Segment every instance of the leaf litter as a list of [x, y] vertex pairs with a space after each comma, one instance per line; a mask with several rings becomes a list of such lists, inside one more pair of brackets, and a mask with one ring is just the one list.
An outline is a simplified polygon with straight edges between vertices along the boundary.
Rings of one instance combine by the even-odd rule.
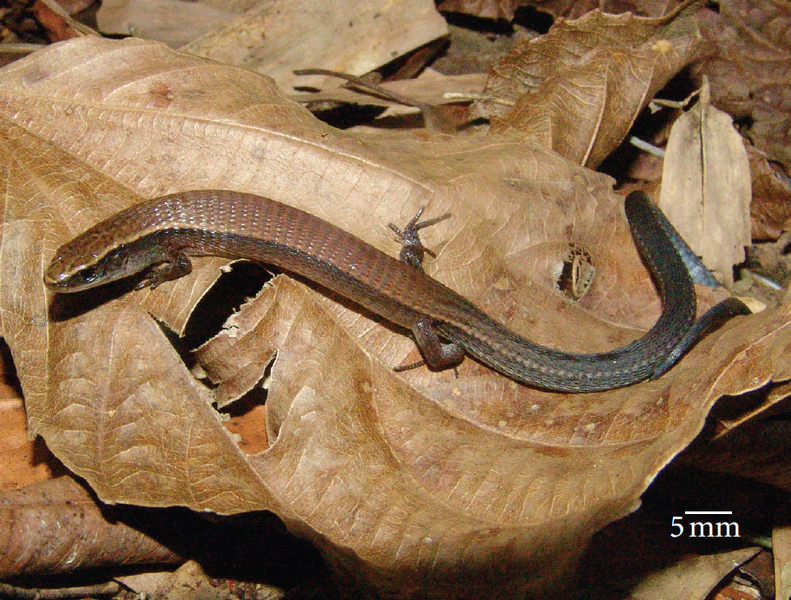
[[[568, 161], [516, 131], [457, 137], [429, 133], [344, 133], [323, 124], [285, 98], [271, 80], [136, 40], [119, 42], [85, 39], [56, 46], [6, 68], [1, 77], [7, 186], [3, 242], [3, 326], [24, 390], [30, 427], [70, 469], [87, 480], [102, 500], [147, 506], [184, 506], [226, 514], [267, 509], [321, 549], [330, 566], [371, 593], [447, 597], [540, 594], [565, 582], [593, 533], [635, 509], [648, 482], [699, 433], [715, 400], [787, 379], [788, 306], [732, 322], [703, 341], [662, 379], [603, 394], [551, 394], [520, 386], [467, 359], [458, 372], [391, 371], [417, 357], [413, 342], [340, 301], [280, 276], [195, 355], [201, 370], [212, 377], [212, 388], [195, 379], [158, 324], [182, 332], [195, 305], [218, 277], [219, 259], [197, 260], [194, 275], [150, 291], [124, 295], [118, 290], [97, 293], [84, 307], [56, 297], [49, 306], [39, 275], [56, 247], [92, 223], [131, 203], [176, 190], [213, 187], [251, 191], [304, 208], [396, 255], [398, 248], [385, 224], [405, 221], [422, 205], [430, 215], [452, 211], [454, 218], [425, 231], [424, 241], [438, 253], [427, 271], [537, 342], [571, 351], [599, 351], [631, 341], [655, 320], [659, 307], [648, 275], [633, 249], [611, 180]], [[265, 381], [268, 449], [245, 454], [211, 402], [226, 404]], [[553, 291], [553, 266], [571, 243], [587, 249], [597, 266], [595, 287], [573, 305]], [[648, 98], [644, 91], [632, 99], [634, 115]]]

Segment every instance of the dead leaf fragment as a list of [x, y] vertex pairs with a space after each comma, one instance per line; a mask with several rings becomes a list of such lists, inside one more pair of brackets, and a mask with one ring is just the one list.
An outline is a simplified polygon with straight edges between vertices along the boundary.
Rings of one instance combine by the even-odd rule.
[[292, 91], [293, 86], [316, 85], [323, 88], [324, 78], [307, 78], [294, 75], [294, 69], [321, 68], [358, 75], [374, 70], [411, 51], [447, 34], [447, 24], [437, 11], [433, 0], [356, 0], [340, 3], [330, 0], [277, 0], [273, 2], [260, 2], [219, 29], [191, 42], [179, 49], [196, 55], [263, 73], [275, 79], [283, 90]]
[[44, 480], [52, 476], [51, 465], [47, 463], [46, 454], [41, 452], [41, 441], [35, 442], [27, 438], [26, 417], [23, 402], [18, 392], [4, 383], [0, 388], [4, 396], [0, 402], [0, 464], [2, 468], [0, 472], [0, 490], [21, 488], [26, 485]]
[[769, 161], [766, 156], [752, 148], [747, 147], [752, 181], [753, 199], [751, 204], [752, 224], [752, 241], [776, 240], [782, 235], [783, 231], [791, 231], [791, 183], [777, 164]]
[[7, 579], [23, 576], [30, 577], [41, 575], [51, 576], [77, 571], [83, 568], [97, 568], [109, 565], [153, 564], [177, 561], [178, 555], [139, 531], [121, 522], [112, 522], [106, 518], [92, 496], [71, 478], [62, 477], [29, 486], [20, 490], [0, 493], [0, 547], [4, 549], [0, 556], [0, 577]]
[[517, 44], [501, 62], [493, 67], [484, 93], [489, 99], [478, 104], [479, 113], [492, 119], [492, 133], [516, 130], [537, 139], [574, 162], [594, 168], [622, 141], [637, 115], [659, 89], [691, 59], [699, 41], [693, 13], [688, 2], [664, 17], [656, 19], [636, 17], [630, 14], [611, 15], [595, 10], [574, 21], [558, 21], [546, 35]]
[[[282, 276], [232, 318], [205, 365], [229, 398], [266, 376], [268, 448], [249, 456], [226, 429], [212, 390], [192, 375], [162, 330], [182, 331], [195, 305], [217, 277], [218, 260], [196, 262], [192, 275], [144, 293], [108, 289], [81, 296], [51, 297], [40, 276], [58, 245], [123, 206], [172, 191], [219, 187], [261, 194], [304, 209], [395, 255], [399, 249], [386, 223], [405, 223], [423, 205], [427, 215], [455, 215], [425, 231], [424, 242], [438, 253], [426, 270], [535, 342], [574, 351], [599, 351], [636, 339], [660, 310], [651, 279], [636, 253], [610, 178], [583, 168], [517, 135], [459, 138], [422, 131], [420, 136], [351, 134], [327, 127], [281, 94], [269, 78], [179, 53], [149, 41], [83, 39], [53, 46], [0, 71], [0, 157], [6, 174], [0, 268], [0, 316], [25, 394], [30, 428], [105, 501], [230, 513], [265, 509], [275, 512], [291, 530], [314, 543], [348, 584], [366, 593], [417, 598], [541, 597], [564, 586], [594, 531], [634, 510], [649, 481], [699, 432], [715, 399], [790, 377], [791, 301], [773, 311], [735, 320], [702, 341], [676, 368], [660, 379], [604, 394], [550, 394], [519, 385], [468, 359], [455, 374], [418, 369], [400, 375], [391, 368], [415, 357], [413, 341], [341, 300]], [[568, 302], [553, 289], [552, 269], [573, 244], [586, 250], [596, 267], [595, 281], [579, 303]], [[278, 352], [269, 376], [263, 360], [273, 347]]]
[[547, 12], [557, 18], [562, 17], [568, 20], [579, 18], [585, 14], [596, 9], [608, 13], [617, 14], [629, 11], [636, 15], [648, 17], [661, 17], [675, 9], [684, 2], [676, 0], [658, 3], [652, 0], [589, 0], [585, 1], [573, 0], [542, 0], [539, 4], [528, 0], [519, 0], [520, 5], [535, 6], [543, 12]]
[[695, 72], [708, 77], [711, 83], [713, 104], [731, 115], [740, 122], [743, 135], [771, 160], [781, 163], [786, 174], [791, 174], [791, 97], [788, 93], [788, 75], [791, 70], [791, 45], [787, 33], [791, 24], [791, 8], [788, 3], [769, 0], [729, 0], [718, 5], [717, 9], [705, 8], [699, 14], [701, 31], [707, 43], [707, 58], [695, 65]]
[[671, 131], [664, 163], [662, 187], [659, 205], [681, 235], [709, 269], [718, 273], [729, 287], [733, 282], [733, 265], [744, 262], [745, 248], [751, 241], [750, 201], [752, 196], [749, 163], [742, 139], [733, 127], [731, 117], [710, 105], [708, 87], [704, 84], [699, 102], [677, 120]]
[[760, 548], [743, 548], [726, 553], [692, 557], [682, 560], [671, 567], [646, 577], [631, 591], [630, 598], [637, 600], [704, 600], [727, 575], [760, 552]]
[[776, 510], [775, 519], [776, 524], [772, 532], [772, 544], [775, 562], [775, 598], [787, 598], [791, 592], [791, 524], [791, 512], [786, 503], [779, 502]]
[[[791, 433], [786, 421], [754, 418], [750, 420], [746, 417], [734, 423], [718, 419], [718, 425], [721, 430], [715, 438], [705, 444], [698, 444], [694, 449], [685, 453], [684, 461], [701, 469], [743, 477], [747, 477], [767, 484], [791, 494], [791, 456], [788, 450], [791, 445]], [[788, 384], [777, 385], [777, 395], [786, 399], [789, 394]]]
[[447, 25], [430, 0], [399, 0], [392, 2], [381, 0], [355, 0], [339, 4], [330, 0], [299, 0], [249, 1], [229, 3], [178, 2], [170, 0], [111, 0], [103, 2], [96, 16], [101, 32], [162, 41], [185, 52], [263, 73], [275, 79], [285, 91], [297, 85], [337, 86], [339, 82], [317, 77], [299, 78], [292, 71], [304, 68], [321, 68], [361, 75], [448, 34]]
[[46, 31], [48, 39], [52, 42], [65, 40], [73, 38], [79, 35], [71, 25], [72, 21], [67, 16], [63, 14], [63, 9], [56, 11], [49, 5], [45, 2], [37, 1], [32, 6], [30, 10], [41, 26]]
[[174, 2], [170, 0], [104, 0], [96, 14], [98, 28], [103, 34], [130, 35], [146, 39], [162, 41], [174, 48], [178, 48], [229, 23], [244, 8], [230, 6], [224, 9], [206, 2]]
[[442, 0], [438, 6], [438, 11], [457, 12], [473, 15], [480, 18], [491, 19], [504, 19], [510, 21], [513, 19], [515, 10], [519, 4], [517, 0]]
[[[480, 73], [462, 75], [446, 76], [429, 69], [417, 78], [384, 82], [379, 84], [380, 87], [399, 95], [407, 97], [418, 103], [438, 105], [456, 102], [456, 98], [446, 98], [444, 94], [462, 95], [479, 93], [485, 82], [485, 75]], [[389, 107], [379, 118], [417, 112], [418, 108], [399, 104], [371, 93], [365, 93], [346, 86], [325, 91], [289, 94], [289, 98], [313, 110], [321, 110], [321, 104], [348, 103]]]

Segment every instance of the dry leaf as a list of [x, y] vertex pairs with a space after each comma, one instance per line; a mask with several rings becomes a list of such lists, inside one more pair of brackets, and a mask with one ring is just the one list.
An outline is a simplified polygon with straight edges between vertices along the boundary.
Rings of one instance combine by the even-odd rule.
[[[485, 82], [485, 75], [478, 73], [448, 76], [429, 69], [418, 78], [383, 82], [378, 86], [391, 92], [408, 97], [417, 102], [436, 105], [457, 102], [456, 98], [445, 98], [446, 93], [461, 95], [479, 93]], [[382, 115], [387, 116], [414, 112], [419, 109], [409, 106], [395, 105], [392, 100], [381, 98], [372, 93], [364, 93], [351, 87], [341, 87], [326, 91], [290, 94], [289, 98], [304, 105], [317, 105], [323, 103], [335, 103], [342, 102], [385, 107], [390, 109]]]
[[206, 573], [203, 567], [197, 561], [188, 561], [173, 573], [169, 573], [162, 580], [152, 596], [152, 600], [236, 600], [240, 598], [254, 598], [258, 600], [282, 600], [286, 597], [282, 590], [268, 586], [261, 586], [249, 583], [214, 579]]
[[113, 0], [103, 2], [96, 16], [101, 32], [135, 36], [164, 42], [185, 52], [263, 73], [274, 78], [284, 90], [297, 86], [338, 86], [338, 81], [321, 77], [296, 77], [294, 69], [321, 68], [361, 75], [377, 68], [448, 33], [448, 27], [431, 0], [348, 0], [341, 4], [328, 0], [288, 0], [250, 1], [219, 4], [165, 0]]
[[74, 15], [80, 12], [85, 10], [92, 4], [92, 0], [64, 0], [58, 3], [61, 8], [70, 15]]
[[695, 66], [695, 72], [708, 77], [711, 83], [713, 104], [731, 115], [741, 123], [743, 135], [772, 160], [782, 164], [786, 175], [791, 174], [791, 97], [788, 93], [789, 72], [791, 72], [791, 43], [787, 34], [791, 23], [791, 7], [788, 3], [769, 0], [729, 0], [714, 7], [703, 9], [699, 16], [701, 31], [708, 44], [709, 56]]
[[[684, 462], [701, 469], [743, 477], [748, 477], [791, 493], [791, 432], [786, 421], [781, 419], [776, 421], [756, 420], [728, 427], [720, 436], [706, 444], [700, 444], [691, 451], [685, 453]], [[783, 397], [788, 398], [787, 385]]]
[[[410, 105], [399, 103], [370, 91], [366, 93], [353, 87], [334, 87], [325, 91], [293, 94], [289, 97], [314, 112], [336, 107], [338, 103], [344, 103], [387, 107], [389, 108], [376, 118], [380, 121], [391, 117], [414, 113], [420, 110], [415, 104], [421, 104], [435, 107], [459, 101], [454, 98], [446, 98], [444, 94], [477, 94], [482, 89], [485, 81], [485, 75], [479, 73], [465, 75], [447, 76], [430, 70], [417, 79], [406, 79], [378, 84], [380, 88], [411, 100], [414, 104]], [[463, 124], [466, 120], [455, 125]]]
[[[201, 357], [227, 401], [266, 375], [266, 358], [276, 351], [266, 404], [270, 448], [252, 456], [244, 453], [211, 402], [217, 398], [189, 372], [163, 332], [161, 324], [179, 332], [224, 261], [201, 260], [192, 275], [150, 291], [123, 294], [123, 287], [67, 297], [46, 294], [41, 276], [57, 246], [102, 218], [131, 203], [179, 189], [222, 188], [258, 193], [305, 209], [396, 255], [399, 249], [386, 223], [404, 223], [423, 205], [428, 216], [450, 211], [455, 216], [424, 232], [424, 242], [438, 253], [426, 270], [536, 342], [574, 351], [599, 351], [633, 339], [657, 317], [658, 304], [651, 280], [635, 251], [610, 179], [575, 165], [540, 146], [507, 136], [462, 139], [428, 132], [415, 136], [350, 134], [329, 128], [283, 97], [268, 78], [171, 51], [156, 43], [83, 39], [50, 47], [0, 71], [5, 201], [0, 267], [0, 315], [24, 391], [30, 429], [107, 501], [156, 506], [180, 505], [223, 513], [267, 509], [279, 514], [290, 530], [312, 541], [347, 584], [365, 592], [418, 598], [510, 598], [562, 589], [593, 532], [634, 509], [651, 478], [698, 433], [715, 399], [790, 377], [791, 305], [732, 322], [705, 339], [662, 379], [602, 394], [551, 394], [516, 384], [468, 359], [458, 371], [393, 373], [392, 367], [417, 356], [410, 338], [291, 278], [279, 277], [237, 315]], [[598, 269], [593, 287], [577, 304], [568, 303], [553, 288], [553, 267], [572, 244], [587, 250]]]
[[[67, 476], [33, 484], [24, 489], [0, 492], [0, 575], [6, 581], [40, 581], [42, 577], [63, 579], [97, 572], [130, 573], [148, 568], [182, 564], [187, 559], [197, 560], [219, 578], [253, 573], [264, 580], [283, 580], [283, 574], [294, 564], [313, 573], [320, 567], [315, 551], [285, 532], [280, 521], [270, 513], [253, 513], [227, 518], [176, 509], [148, 509], [132, 506], [109, 506], [102, 503], [81, 484]], [[123, 584], [137, 592], [155, 593], [156, 578], [149, 572], [150, 577], [137, 576], [121, 579]]]
[[741, 548], [732, 552], [687, 558], [668, 568], [647, 577], [631, 590], [630, 599], [637, 600], [705, 600], [725, 577], [742, 564], [750, 560], [760, 552], [760, 548]]
[[520, 4], [534, 7], [552, 15], [556, 18], [562, 17], [568, 20], [576, 19], [593, 10], [598, 9], [606, 13], [619, 14], [627, 11], [639, 16], [654, 17], [660, 17], [669, 13], [676, 9], [679, 5], [684, 3], [677, 0], [658, 2], [654, 0], [589, 0], [585, 1], [573, 0], [543, 0], [539, 3], [535, 3], [528, 0], [519, 0]]
[[30, 10], [33, 15], [42, 28], [46, 31], [47, 37], [51, 42], [60, 41], [73, 38], [79, 35], [72, 26], [70, 20], [61, 7], [57, 11], [53, 9], [51, 5], [43, 1], [37, 1], [32, 4]]
[[786, 504], [781, 505], [776, 509], [775, 524], [772, 534], [772, 546], [775, 562], [775, 598], [787, 598], [791, 596], [791, 524], [791, 512]]
[[745, 256], [744, 248], [751, 243], [750, 234], [751, 228], [750, 215], [751, 183], [748, 157], [741, 137], [733, 127], [731, 117], [710, 105], [708, 85], [704, 83], [698, 103], [674, 123], [668, 143], [663, 170], [662, 188], [659, 204], [663, 211], [692, 249], [710, 270], [717, 272], [729, 287], [733, 282], [733, 265], [743, 263]]
[[[294, 69], [321, 68], [358, 75], [371, 71], [448, 33], [447, 23], [437, 11], [432, 0], [347, 0], [340, 5], [332, 0], [277, 0], [273, 2], [261, 2], [216, 32], [205, 35], [179, 49], [196, 55], [263, 73], [274, 78], [282, 89], [290, 91], [295, 86], [311, 86], [324, 87], [324, 77], [296, 77]], [[338, 80], [331, 80], [333, 85], [339, 85]]]
[[699, 41], [691, 3], [686, 3], [667, 16], [656, 19], [635, 17], [630, 14], [610, 15], [595, 10], [575, 21], [558, 21], [545, 36], [518, 43], [501, 62], [492, 68], [485, 93], [490, 98], [478, 105], [482, 115], [492, 117], [492, 133], [515, 130], [538, 139], [570, 160], [589, 167], [596, 167], [624, 138], [638, 114], [660, 88], [691, 59]]
[[44, 480], [52, 476], [49, 465], [43, 461], [33, 442], [27, 438], [26, 416], [21, 398], [17, 397], [12, 399], [4, 398], [0, 404], [0, 464], [2, 468], [0, 472], [0, 490], [20, 488], [32, 483]]
[[493, 19], [504, 19], [509, 21], [513, 19], [515, 10], [518, 4], [516, 0], [442, 0], [438, 6], [438, 11], [457, 12], [473, 15], [480, 18]]
[[179, 560], [177, 554], [129, 525], [107, 519], [90, 494], [71, 478], [61, 477], [29, 486], [23, 490], [7, 491], [0, 494], [0, 543], [0, 575], [4, 580], [26, 576], [45, 575], [49, 577], [86, 568], [97, 568], [109, 565], [157, 564]]
[[751, 175], [752, 194], [753, 198], [751, 203], [752, 229], [751, 237], [754, 242], [768, 240], [777, 240], [784, 231], [791, 231], [791, 187], [786, 176], [776, 163], [772, 163], [762, 154], [748, 146], [748, 153]]
[[218, 7], [206, 2], [175, 2], [171, 0], [104, 0], [96, 14], [98, 28], [103, 34], [133, 36], [162, 41], [174, 48], [182, 46], [231, 22], [237, 14], [250, 7], [242, 6]]

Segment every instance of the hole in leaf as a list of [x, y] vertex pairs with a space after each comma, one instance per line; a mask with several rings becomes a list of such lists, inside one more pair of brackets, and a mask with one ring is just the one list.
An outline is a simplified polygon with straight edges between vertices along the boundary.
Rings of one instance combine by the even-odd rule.
[[577, 244], [570, 244], [564, 259], [553, 268], [553, 277], [556, 288], [573, 301], [578, 301], [588, 292], [594, 280], [596, 268], [589, 252]]
[[197, 348], [218, 333], [228, 318], [237, 311], [249, 299], [255, 296], [271, 278], [270, 273], [262, 267], [256, 264], [247, 262], [233, 263], [231, 270], [223, 274], [196, 306], [185, 329], [184, 342], [188, 348]]

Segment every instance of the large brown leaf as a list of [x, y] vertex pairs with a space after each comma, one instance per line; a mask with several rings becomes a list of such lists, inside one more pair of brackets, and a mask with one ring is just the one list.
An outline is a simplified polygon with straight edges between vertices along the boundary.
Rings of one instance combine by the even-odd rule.
[[[252, 456], [244, 453], [211, 403], [216, 396], [187, 369], [158, 323], [181, 332], [194, 306], [218, 275], [219, 259], [197, 260], [194, 274], [155, 290], [120, 295], [108, 289], [81, 296], [54, 297], [46, 292], [40, 275], [58, 245], [121, 207], [167, 192], [210, 187], [256, 192], [305, 209], [396, 255], [398, 248], [385, 224], [405, 221], [424, 205], [428, 217], [451, 211], [454, 216], [424, 232], [424, 242], [438, 252], [428, 271], [534, 341], [569, 350], [597, 351], [633, 340], [659, 313], [649, 275], [638, 258], [610, 180], [543, 149], [506, 136], [459, 139], [423, 131], [417, 137], [352, 135], [329, 128], [281, 95], [270, 81], [250, 72], [175, 53], [156, 43], [86, 39], [55, 45], [0, 71], [0, 110], [5, 198], [0, 267], [0, 315], [25, 393], [30, 430], [106, 501], [156, 506], [178, 505], [224, 513], [264, 509], [275, 511], [293, 531], [313, 541], [335, 567], [361, 589], [406, 597], [516, 597], [562, 586], [592, 533], [634, 509], [651, 478], [697, 434], [712, 403], [719, 397], [788, 378], [789, 306], [732, 322], [701, 343], [662, 379], [603, 394], [551, 394], [516, 384], [468, 359], [458, 371], [393, 373], [392, 366], [417, 358], [411, 339], [288, 277], [279, 277], [230, 321], [227, 330], [198, 354], [199, 365], [219, 383], [218, 396], [225, 403], [267, 375], [266, 364], [275, 351], [266, 406], [271, 447]], [[597, 270], [592, 290], [574, 305], [552, 289], [554, 268], [572, 244], [589, 251]]]

